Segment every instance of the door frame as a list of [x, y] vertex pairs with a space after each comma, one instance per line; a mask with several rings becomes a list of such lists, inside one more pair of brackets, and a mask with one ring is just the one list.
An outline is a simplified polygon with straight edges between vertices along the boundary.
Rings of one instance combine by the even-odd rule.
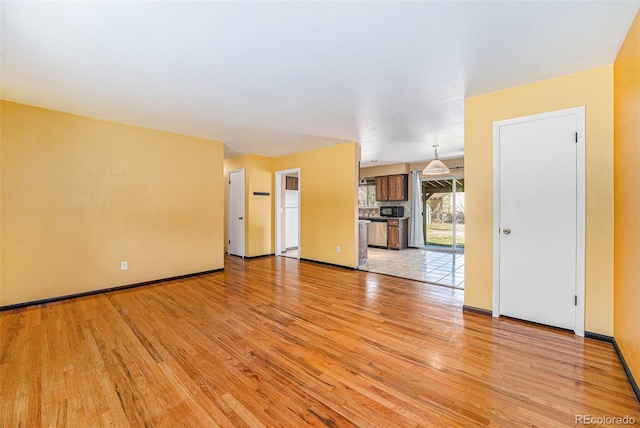
[[243, 185], [242, 200], [242, 215], [243, 219], [242, 228], [241, 251], [241, 257], [245, 258], [245, 252], [246, 214], [246, 183], [245, 168], [239, 169], [228, 171], [227, 207], [227, 254], [231, 255], [229, 248], [229, 241], [231, 233], [231, 209], [232, 211], [231, 202], [231, 175], [235, 173], [242, 173]]
[[282, 188], [283, 178], [288, 174], [292, 174], [296, 173], [298, 178], [298, 255], [297, 259], [300, 260], [301, 251], [300, 240], [300, 235], [301, 225], [300, 221], [301, 217], [301, 206], [300, 202], [301, 198], [301, 173], [300, 168], [294, 168], [275, 172], [275, 202], [274, 206], [275, 226], [275, 256], [281, 256], [283, 247], [282, 238], [282, 201], [284, 196], [282, 192]]
[[493, 278], [492, 317], [500, 317], [500, 193], [500, 127], [566, 116], [575, 116], [576, 120], [577, 139], [576, 168], [576, 270], [576, 292], [577, 300], [575, 318], [575, 335], [584, 336], [585, 311], [585, 257], [586, 223], [586, 146], [585, 123], [585, 106], [579, 106], [555, 111], [494, 122], [493, 128]]

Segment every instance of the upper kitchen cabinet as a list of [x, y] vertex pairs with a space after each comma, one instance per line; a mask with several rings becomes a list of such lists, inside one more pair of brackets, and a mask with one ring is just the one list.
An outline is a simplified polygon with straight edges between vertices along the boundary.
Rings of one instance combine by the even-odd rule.
[[402, 174], [400, 175], [396, 175], [388, 176], [389, 180], [389, 196], [388, 200], [393, 201], [408, 201], [408, 174]]
[[389, 192], [389, 183], [388, 176], [379, 176], [375, 178], [375, 183], [376, 201], [384, 201], [388, 200]]
[[376, 185], [376, 201], [408, 201], [408, 174], [396, 174], [398, 175], [380, 176], [375, 177]]
[[298, 177], [290, 176], [286, 176], [286, 180], [285, 185], [286, 190], [298, 190]]

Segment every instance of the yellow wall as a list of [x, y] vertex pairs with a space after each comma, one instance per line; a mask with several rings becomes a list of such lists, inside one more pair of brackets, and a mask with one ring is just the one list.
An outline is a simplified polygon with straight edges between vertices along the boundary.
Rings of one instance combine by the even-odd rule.
[[3, 176], [2, 169], [2, 139], [2, 122], [3, 124], [2, 116], [3, 104], [0, 100], [0, 306], [2, 305], [3, 299], [2, 274], [2, 232], [2, 222], [1, 218], [2, 208], [2, 174]]
[[[300, 258], [357, 268], [357, 208], [358, 164], [360, 155], [359, 144], [351, 142], [324, 148], [295, 154], [274, 159], [274, 172], [289, 169], [300, 168], [299, 182], [300, 200]], [[275, 249], [275, 227], [272, 228], [272, 242]], [[341, 246], [341, 253], [336, 252], [336, 246]]]
[[[221, 268], [223, 264], [223, 143], [109, 122], [2, 101], [1, 179], [2, 183], [0, 222], [3, 233], [0, 241], [2, 269], [0, 281], [2, 289], [0, 306]], [[127, 271], [120, 270], [120, 262], [126, 260], [130, 264]]]
[[[224, 160], [225, 183], [228, 183], [228, 173], [234, 170], [245, 169], [245, 257], [251, 257], [272, 254], [273, 250], [271, 229], [273, 212], [272, 203], [275, 196], [274, 192], [272, 167], [273, 159], [266, 157], [254, 155], [244, 155]], [[225, 184], [225, 207], [224, 212], [225, 218], [224, 243], [228, 242], [227, 234], [228, 194], [228, 186]], [[257, 196], [252, 194], [256, 192], [268, 192], [271, 196]]]
[[615, 135], [614, 158], [615, 172], [614, 176], [615, 242], [614, 300], [614, 336], [636, 380], [640, 380], [640, 311], [638, 307], [640, 300], [640, 225], [640, 35], [640, 12], [636, 17], [614, 64], [614, 99]]
[[[346, 143], [338, 145], [277, 158], [271, 158], [253, 155], [244, 155], [224, 160], [225, 183], [228, 183], [228, 173], [234, 170], [245, 169], [245, 256], [252, 257], [275, 253], [275, 172], [289, 169], [300, 168], [299, 182], [300, 190], [300, 258], [353, 267], [357, 267], [357, 191], [359, 148], [358, 143]], [[227, 242], [226, 219], [228, 208], [227, 186], [225, 186], [224, 207], [225, 224], [224, 241]], [[271, 193], [269, 197], [252, 195], [254, 191]], [[341, 253], [336, 252], [336, 246], [341, 246]]]
[[587, 331], [613, 336], [613, 78], [613, 66], [610, 65], [558, 78], [472, 98], [465, 100], [465, 147], [466, 237], [465, 258], [466, 262], [465, 305], [486, 309], [492, 308], [493, 176], [493, 148], [492, 123], [497, 121], [584, 105], [586, 109], [586, 278], [585, 327]]

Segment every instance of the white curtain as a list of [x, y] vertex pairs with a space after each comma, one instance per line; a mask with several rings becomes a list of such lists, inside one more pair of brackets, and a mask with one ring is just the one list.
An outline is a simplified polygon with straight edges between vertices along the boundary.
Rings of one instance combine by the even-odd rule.
[[423, 221], [423, 217], [422, 208], [423, 204], [422, 199], [422, 191], [421, 186], [420, 171], [411, 171], [412, 194], [411, 201], [411, 211], [409, 245], [411, 247], [420, 247], [424, 246]]

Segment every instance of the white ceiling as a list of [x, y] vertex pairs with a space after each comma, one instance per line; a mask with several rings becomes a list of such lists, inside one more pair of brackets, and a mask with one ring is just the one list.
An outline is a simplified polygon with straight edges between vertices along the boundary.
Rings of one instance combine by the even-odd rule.
[[362, 164], [423, 161], [433, 159], [432, 144], [437, 141], [441, 158], [462, 156], [464, 98], [613, 63], [640, 3], [636, 1], [502, 2], [482, 1], [402, 2], [149, 2], [1, 2], [1, 91], [2, 99], [125, 123], [224, 141], [226, 157], [244, 153], [278, 156], [347, 141], [358, 141], [362, 146]]

